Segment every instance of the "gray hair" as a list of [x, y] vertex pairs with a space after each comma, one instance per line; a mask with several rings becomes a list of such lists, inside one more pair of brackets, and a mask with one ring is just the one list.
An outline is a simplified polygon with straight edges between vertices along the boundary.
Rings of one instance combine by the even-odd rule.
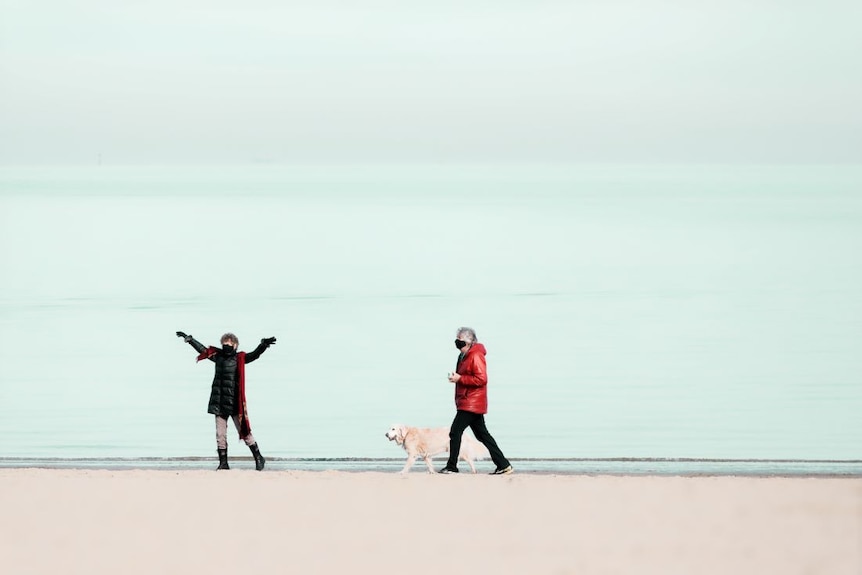
[[238, 340], [237, 336], [232, 333], [228, 332], [221, 336], [220, 341], [222, 344], [226, 341], [230, 342], [234, 344], [234, 346], [238, 346]]
[[477, 342], [477, 336], [475, 330], [469, 327], [460, 327], [457, 332], [456, 337], [464, 336], [468, 339], [470, 344]]

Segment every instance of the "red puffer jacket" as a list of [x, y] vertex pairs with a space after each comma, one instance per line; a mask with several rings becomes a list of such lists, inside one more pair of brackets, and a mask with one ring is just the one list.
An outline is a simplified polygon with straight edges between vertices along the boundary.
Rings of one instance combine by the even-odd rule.
[[457, 409], [485, 415], [488, 405], [486, 387], [488, 382], [485, 356], [487, 351], [482, 343], [474, 343], [463, 357], [460, 357], [455, 370], [461, 377], [455, 388], [455, 401]]

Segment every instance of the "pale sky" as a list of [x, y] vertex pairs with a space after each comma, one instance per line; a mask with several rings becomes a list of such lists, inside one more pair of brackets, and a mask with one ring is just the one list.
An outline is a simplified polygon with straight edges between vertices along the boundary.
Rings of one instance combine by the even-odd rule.
[[861, 163], [862, 155], [862, 2], [828, 0], [815, 2], [739, 0], [709, 1], [522, 0], [409, 2], [404, 0], [238, 1], [211, 0], [0, 0], [0, 165], [49, 164], [103, 164], [392, 163], [459, 162], [492, 163]]

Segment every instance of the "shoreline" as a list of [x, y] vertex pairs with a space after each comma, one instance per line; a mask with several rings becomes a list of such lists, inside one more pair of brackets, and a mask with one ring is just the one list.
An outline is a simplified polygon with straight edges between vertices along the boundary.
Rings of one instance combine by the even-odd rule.
[[[598, 475], [616, 476], [757, 477], [862, 478], [862, 460], [722, 459], [665, 458], [511, 458], [517, 473], [531, 475], [593, 476]], [[215, 456], [190, 456], [186, 457], [91, 457], [45, 458], [0, 457], [0, 469], [179, 470], [208, 470], [214, 468]], [[339, 471], [355, 473], [372, 472], [398, 473], [404, 464], [404, 458], [341, 457], [331, 458], [308, 457], [304, 458], [267, 457], [267, 471]], [[230, 457], [232, 467], [239, 469], [253, 466], [251, 457], [246, 455]], [[489, 473], [494, 469], [489, 460], [476, 462], [478, 474]], [[427, 473], [424, 463], [419, 462], [409, 471], [410, 475]], [[442, 466], [444, 460], [439, 458], [435, 460], [435, 468]], [[462, 473], [469, 472], [466, 466]]]

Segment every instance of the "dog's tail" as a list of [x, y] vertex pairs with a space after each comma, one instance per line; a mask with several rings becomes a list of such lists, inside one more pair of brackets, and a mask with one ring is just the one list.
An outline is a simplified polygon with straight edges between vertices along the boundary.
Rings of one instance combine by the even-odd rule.
[[465, 436], [463, 439], [461, 449], [461, 453], [469, 454], [474, 460], [485, 460], [490, 459], [490, 454], [488, 450], [484, 445], [474, 438]]

